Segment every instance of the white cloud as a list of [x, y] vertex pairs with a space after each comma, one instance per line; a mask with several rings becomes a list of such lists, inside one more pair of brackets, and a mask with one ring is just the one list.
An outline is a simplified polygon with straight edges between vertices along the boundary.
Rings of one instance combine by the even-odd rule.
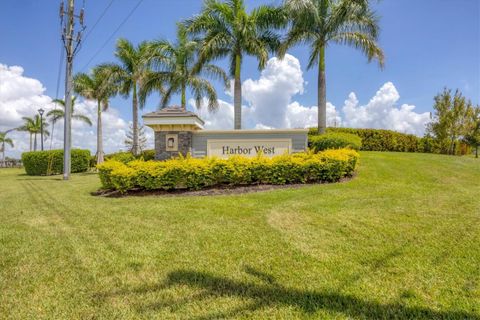
[[[11, 129], [23, 125], [22, 117], [33, 117], [41, 107], [48, 111], [54, 108], [51, 97], [44, 94], [45, 88], [38, 80], [24, 76], [22, 67], [16, 66], [7, 66], [0, 63], [0, 131]], [[77, 98], [76, 111], [89, 117], [93, 123], [91, 127], [79, 121], [72, 121], [72, 143], [74, 147], [90, 149], [93, 155], [96, 149], [96, 104], [91, 101], [82, 101]], [[105, 152], [114, 152], [124, 147], [125, 134], [129, 124], [123, 119], [115, 108], [111, 108], [102, 115]], [[24, 132], [13, 131], [8, 134], [14, 141], [15, 146], [13, 150], [7, 147], [6, 155], [12, 157], [20, 157], [21, 153], [29, 150], [29, 135]], [[63, 148], [63, 121], [58, 121], [55, 125], [52, 144], [53, 148]], [[151, 148], [152, 135], [147, 128], [146, 133]], [[50, 138], [44, 142], [45, 149], [50, 149]], [[38, 137], [38, 147], [40, 147], [40, 137]], [[48, 130], [52, 131], [51, 123]]]
[[[294, 102], [288, 105], [285, 116], [286, 126], [288, 128], [299, 128], [316, 127], [318, 120], [318, 110], [317, 106], [307, 107], [301, 105], [295, 100]], [[340, 116], [336, 110], [335, 106], [329, 102], [327, 102], [327, 126], [341, 126], [342, 121]]]
[[46, 90], [38, 80], [22, 76], [23, 72], [23, 68], [16, 66], [9, 67], [0, 63], [0, 130], [6, 130], [19, 125], [19, 122], [23, 116], [30, 116], [38, 111], [40, 106], [44, 107], [50, 104], [51, 98], [42, 93]]
[[[293, 56], [287, 54], [283, 60], [274, 57], [269, 60], [259, 79], [255, 80], [251, 79], [244, 81], [242, 86], [243, 98], [246, 103], [242, 108], [242, 122], [244, 128], [303, 128], [317, 125], [317, 106], [306, 107], [291, 99], [298, 94], [303, 94], [305, 83], [299, 60]], [[212, 129], [233, 129], [233, 104], [220, 100], [220, 109], [216, 112], [210, 113], [204, 108], [198, 111], [201, 118], [205, 120], [205, 127]], [[330, 125], [339, 125], [341, 121], [333, 105], [328, 102], [327, 107], [327, 118]], [[194, 110], [194, 101], [190, 100], [189, 104]], [[232, 97], [233, 84], [232, 89], [227, 93]]]
[[[247, 79], [243, 84], [243, 97], [247, 105], [242, 107], [243, 128], [303, 128], [317, 126], [317, 106], [305, 107], [297, 101], [292, 101], [294, 96], [303, 93], [305, 84], [299, 62], [296, 58], [287, 54], [284, 60], [273, 58], [269, 60], [265, 69], [258, 80]], [[429, 113], [415, 113], [415, 106], [406, 104], [397, 107], [400, 96], [393, 83], [387, 81], [376, 93], [366, 105], [360, 105], [354, 92], [350, 93], [340, 113], [333, 104], [327, 101], [327, 126], [336, 126], [366, 128], [379, 128], [395, 130], [400, 132], [424, 135], [425, 125], [429, 120]], [[220, 110], [215, 113], [208, 113], [205, 108], [200, 111], [200, 115], [206, 122], [206, 128], [219, 129], [233, 129], [233, 106], [230, 102], [220, 101]], [[189, 105], [194, 105], [192, 100]]]
[[409, 133], [419, 135], [423, 135], [426, 123], [429, 121], [429, 113], [418, 113], [414, 112], [415, 106], [406, 104], [401, 105], [398, 109], [395, 104], [399, 101], [400, 96], [393, 83], [387, 82], [378, 90], [373, 98], [365, 105], [359, 106], [359, 102], [354, 92], [350, 93], [348, 98], [345, 102], [342, 110], [344, 114], [343, 125], [347, 127], [389, 129], [405, 133]]
[[291, 102], [292, 97], [297, 94], [302, 94], [304, 89], [304, 82], [299, 61], [294, 57], [287, 54], [283, 60], [274, 57], [268, 61], [265, 69], [261, 73], [261, 77], [257, 80], [247, 79], [243, 84], [242, 90], [244, 100], [247, 102], [250, 109], [251, 119], [246, 119], [248, 124], [248, 120], [252, 121], [256, 124], [261, 124], [271, 127], [288, 127], [286, 115], [288, 106]]
[[205, 128], [212, 129], [219, 129], [226, 130], [233, 129], [233, 122], [234, 116], [233, 105], [229, 103], [219, 99], [219, 108], [214, 112], [209, 112], [207, 106], [208, 105], [205, 98], [200, 109], [195, 109], [195, 103], [194, 99], [189, 99], [189, 106], [192, 107], [199, 116], [205, 123]]

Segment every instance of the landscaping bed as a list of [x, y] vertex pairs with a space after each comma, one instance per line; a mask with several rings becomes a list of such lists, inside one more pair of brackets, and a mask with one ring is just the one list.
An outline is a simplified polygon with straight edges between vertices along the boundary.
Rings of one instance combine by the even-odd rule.
[[270, 158], [259, 156], [254, 158], [234, 157], [227, 159], [210, 158], [196, 159], [190, 157], [163, 161], [149, 161], [137, 160], [126, 163], [113, 160], [108, 161], [98, 166], [100, 179], [104, 190], [115, 190], [124, 193], [130, 190], [199, 190], [209, 188], [218, 188], [238, 186], [299, 184], [329, 182], [336, 182], [343, 178], [351, 176], [354, 172], [360, 155], [356, 151], [349, 149], [340, 149], [338, 150], [329, 150], [317, 153], [301, 153]]

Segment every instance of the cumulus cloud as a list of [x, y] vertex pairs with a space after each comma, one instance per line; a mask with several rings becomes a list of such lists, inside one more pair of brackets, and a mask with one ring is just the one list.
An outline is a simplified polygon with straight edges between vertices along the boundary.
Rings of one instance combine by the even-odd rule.
[[40, 106], [49, 106], [51, 102], [51, 98], [42, 93], [46, 90], [41, 83], [35, 79], [24, 77], [23, 75], [24, 69], [18, 66], [7, 66], [0, 63], [0, 130], [6, 130], [18, 125], [23, 116], [30, 116], [35, 113]]
[[[44, 108], [47, 112], [55, 107], [50, 96], [45, 95], [45, 89], [41, 82], [35, 79], [24, 76], [24, 68], [17, 66], [7, 66], [0, 63], [0, 131], [8, 130], [23, 125], [22, 117], [33, 117], [40, 107]], [[77, 98], [76, 111], [89, 117], [93, 123], [91, 127], [79, 121], [72, 121], [72, 143], [74, 147], [90, 149], [93, 153], [96, 149], [96, 104], [91, 101], [82, 101]], [[103, 114], [103, 125], [104, 147], [106, 152], [112, 152], [124, 148], [123, 144], [128, 124], [115, 108], [111, 108]], [[14, 141], [14, 149], [7, 149], [6, 155], [12, 157], [19, 157], [22, 152], [29, 150], [29, 135], [24, 132], [13, 131], [8, 134]], [[52, 142], [49, 137], [44, 143], [45, 148], [49, 150], [51, 141], [53, 148], [63, 148], [63, 121], [58, 121], [55, 125]], [[146, 130], [147, 138], [152, 141], [151, 133]], [[40, 145], [40, 137], [38, 137], [38, 145]], [[51, 123], [48, 129], [52, 131]]]
[[189, 105], [199, 116], [205, 123], [205, 128], [212, 129], [226, 130], [233, 129], [234, 117], [234, 110], [233, 105], [229, 103], [219, 99], [219, 109], [213, 112], [209, 112], [207, 107], [208, 103], [206, 99], [204, 98], [201, 109], [195, 109], [195, 99], [189, 99]]
[[[243, 127], [260, 129], [273, 128], [304, 128], [316, 125], [317, 121], [317, 106], [307, 107], [296, 101], [292, 101], [294, 96], [303, 94], [305, 83], [299, 60], [293, 56], [287, 54], [283, 60], [274, 57], [268, 61], [266, 67], [261, 73], [259, 79], [246, 79], [242, 85], [242, 96], [247, 105], [242, 105], [242, 117]], [[207, 128], [218, 129], [233, 129], [233, 104], [220, 100], [220, 109], [216, 112], [210, 113], [204, 108], [197, 112], [205, 120]], [[341, 120], [334, 106], [328, 102], [327, 107], [327, 120], [330, 125], [339, 125]], [[192, 99], [188, 104], [194, 109], [194, 103]], [[227, 94], [232, 97], [233, 83], [232, 88]]]
[[366, 105], [359, 105], [359, 102], [354, 92], [350, 93], [342, 109], [344, 116], [343, 122], [345, 127], [389, 129], [401, 132], [419, 135], [423, 135], [426, 123], [429, 121], [429, 113], [416, 113], [413, 105], [404, 104], [399, 107], [396, 106], [400, 96], [397, 90], [392, 82], [386, 82], [375, 94]]
[[294, 95], [303, 93], [304, 89], [304, 82], [299, 61], [294, 57], [287, 54], [283, 60], [274, 57], [268, 61], [266, 67], [262, 72], [258, 80], [247, 79], [243, 84], [243, 97], [247, 103], [250, 109], [249, 111], [251, 119], [245, 119], [252, 121], [256, 124], [260, 124], [271, 127], [288, 127], [287, 122], [286, 113], [291, 100]]
[[[247, 79], [243, 84], [243, 97], [246, 105], [242, 106], [243, 127], [264, 129], [271, 128], [303, 128], [317, 126], [318, 106], [304, 106], [299, 102], [294, 100], [294, 96], [303, 94], [305, 83], [298, 59], [288, 54], [283, 60], [273, 58], [269, 60], [266, 67], [257, 80]], [[400, 96], [392, 82], [386, 82], [376, 93], [367, 104], [361, 106], [355, 93], [350, 93], [340, 112], [332, 103], [327, 102], [327, 126], [366, 128], [381, 128], [419, 135], [423, 135], [426, 124], [429, 120], [429, 113], [417, 113], [413, 105], [403, 104], [397, 107]], [[205, 120], [207, 128], [222, 129], [233, 129], [233, 105], [225, 101], [220, 101], [220, 109], [215, 113], [210, 113], [203, 108], [199, 115]], [[192, 100], [189, 105], [194, 105]]]

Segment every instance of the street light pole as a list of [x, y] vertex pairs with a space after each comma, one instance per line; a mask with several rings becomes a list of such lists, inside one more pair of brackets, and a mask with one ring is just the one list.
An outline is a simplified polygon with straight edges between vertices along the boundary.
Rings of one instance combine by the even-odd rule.
[[43, 117], [44, 111], [41, 107], [38, 111], [40, 115], [40, 121], [41, 137], [41, 151], [44, 151], [44, 141], [43, 132], [44, 134], [43, 125]]

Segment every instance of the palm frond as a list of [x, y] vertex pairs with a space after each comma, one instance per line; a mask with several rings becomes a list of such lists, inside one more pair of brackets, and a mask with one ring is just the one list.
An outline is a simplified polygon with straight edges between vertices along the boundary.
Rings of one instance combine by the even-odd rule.
[[90, 118], [84, 115], [74, 114], [76, 115], [72, 115], [72, 119], [74, 119], [85, 123], [89, 125], [90, 126], [92, 126], [92, 122], [91, 122]]
[[375, 58], [378, 62], [380, 67], [383, 68], [384, 64], [384, 54], [382, 50], [378, 45], [374, 39], [362, 33], [358, 32], [344, 32], [335, 35], [331, 40], [335, 42], [341, 44], [346, 44], [350, 46], [354, 47], [362, 51], [366, 55], [369, 62]]

